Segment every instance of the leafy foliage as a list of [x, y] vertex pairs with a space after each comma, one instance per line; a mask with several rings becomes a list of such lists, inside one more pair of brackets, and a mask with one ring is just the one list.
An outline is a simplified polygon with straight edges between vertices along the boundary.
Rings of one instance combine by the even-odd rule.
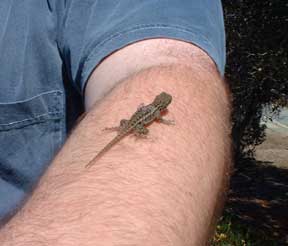
[[214, 237], [212, 241], [210, 242], [210, 246], [279, 246], [279, 243], [275, 241], [268, 238], [265, 234], [259, 232], [248, 230], [250, 229], [242, 225], [238, 224], [233, 221], [233, 217], [227, 214], [219, 221]]
[[288, 106], [288, 71], [287, 67], [288, 61], [288, 5], [286, 1], [280, 0], [266, 0], [260, 1], [238, 0], [223, 0], [227, 41], [227, 56], [226, 77], [231, 87], [233, 95], [233, 104], [234, 108], [233, 119], [233, 130], [234, 148], [236, 156], [253, 154], [254, 148], [258, 144], [262, 143], [265, 138], [265, 126], [260, 125], [263, 107], [269, 105], [273, 105], [273, 110], [277, 110], [282, 106]]

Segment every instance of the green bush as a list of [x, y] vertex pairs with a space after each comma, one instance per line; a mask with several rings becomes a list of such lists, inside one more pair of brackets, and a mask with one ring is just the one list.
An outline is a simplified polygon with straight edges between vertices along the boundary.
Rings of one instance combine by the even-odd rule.
[[273, 110], [277, 110], [280, 107], [288, 104], [288, 71], [287, 67], [288, 63], [288, 5], [286, 1], [280, 0], [261, 1], [239, 0], [223, 0], [227, 43], [227, 56], [226, 77], [233, 94], [233, 132], [234, 148], [237, 160], [239, 156], [248, 155], [253, 155], [254, 147], [262, 142], [265, 138], [265, 126], [260, 125], [263, 107], [273, 104]]

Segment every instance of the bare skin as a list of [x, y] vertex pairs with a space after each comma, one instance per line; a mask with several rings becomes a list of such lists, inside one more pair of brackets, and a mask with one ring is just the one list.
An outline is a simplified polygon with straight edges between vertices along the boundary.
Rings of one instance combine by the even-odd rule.
[[[133, 45], [113, 54], [96, 69], [90, 79], [86, 92], [87, 114], [73, 132], [66, 143], [53, 162], [30, 199], [24, 207], [0, 232], [1, 246], [52, 245], [62, 246], [95, 245], [99, 246], [120, 245], [154, 246], [169, 245], [178, 246], [205, 245], [209, 237], [225, 195], [225, 185], [227, 181], [230, 162], [230, 109], [229, 94], [224, 83], [219, 76], [211, 59], [197, 47], [183, 42], [171, 40], [162, 42], [163, 50], [155, 49], [161, 40], [143, 42], [145, 47], [150, 47], [150, 54], [141, 51], [141, 43], [133, 52]], [[154, 124], [149, 126], [151, 136], [147, 139], [136, 140], [132, 137], [125, 138], [115, 146], [94, 165], [88, 169], [84, 167], [95, 155], [95, 150], [101, 149], [111, 138], [111, 134], [101, 131], [105, 127], [115, 125], [121, 117], [128, 118], [134, 111], [134, 107], [142, 102], [150, 103], [161, 90], [173, 95], [173, 102], [169, 107], [169, 117], [178, 122], [173, 126]], [[111, 75], [103, 73], [111, 64], [115, 67], [120, 56], [130, 70], [125, 74], [119, 74], [117, 86], [103, 97], [93, 97], [93, 93], [99, 85], [100, 81], [111, 79]], [[167, 57], [166, 63], [162, 61], [150, 67], [144, 63], [159, 56], [159, 52]], [[133, 67], [132, 62], [136, 52], [142, 53], [143, 66]], [[185, 57], [188, 52], [193, 55]], [[144, 54], [150, 58], [145, 59]], [[172, 44], [173, 49], [168, 48]], [[131, 57], [125, 60], [125, 56]]]

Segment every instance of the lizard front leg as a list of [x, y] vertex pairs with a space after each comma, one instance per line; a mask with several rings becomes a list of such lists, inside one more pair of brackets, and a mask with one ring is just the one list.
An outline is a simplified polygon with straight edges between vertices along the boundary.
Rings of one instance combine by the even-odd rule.
[[162, 123], [169, 125], [175, 125], [175, 121], [174, 120], [164, 119], [161, 115], [160, 111], [156, 112], [155, 116], [156, 120]]
[[165, 124], [170, 125], [175, 125], [175, 121], [173, 120], [167, 119], [163, 119], [165, 118], [161, 117], [156, 119], [158, 120], [158, 121]]

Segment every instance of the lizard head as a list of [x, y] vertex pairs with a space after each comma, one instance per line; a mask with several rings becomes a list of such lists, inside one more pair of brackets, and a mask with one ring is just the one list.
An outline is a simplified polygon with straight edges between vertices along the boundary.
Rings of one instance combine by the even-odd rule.
[[153, 103], [155, 106], [156, 104], [159, 109], [159, 110], [163, 110], [167, 108], [167, 106], [171, 103], [172, 99], [172, 96], [165, 92], [163, 92], [156, 96]]

